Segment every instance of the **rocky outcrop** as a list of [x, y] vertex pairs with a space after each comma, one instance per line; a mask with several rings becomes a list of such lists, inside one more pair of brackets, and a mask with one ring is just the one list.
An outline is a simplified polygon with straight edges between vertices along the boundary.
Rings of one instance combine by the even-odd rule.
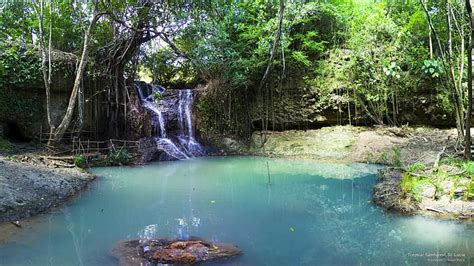
[[0, 157], [0, 222], [12, 221], [22, 219], [44, 211], [61, 203], [66, 199], [85, 187], [87, 183], [94, 179], [93, 175], [89, 174], [78, 168], [73, 167], [69, 168], [57, 168], [57, 166], [51, 165], [52, 166], [8, 161]]
[[139, 162], [139, 163], [143, 164], [148, 162], [157, 161], [170, 161], [177, 160], [177, 158], [175, 158], [167, 154], [160, 145], [159, 146], [155, 137], [145, 137], [147, 138], [142, 138], [139, 140], [138, 153], [140, 157]]
[[379, 182], [375, 185], [374, 189], [374, 193], [373, 200], [376, 205], [388, 211], [409, 215], [414, 214], [419, 210], [419, 206], [417, 205], [415, 200], [411, 197], [403, 197], [402, 190], [400, 184], [402, 177], [400, 171], [393, 169], [385, 169], [379, 171]]
[[261, 155], [275, 157], [285, 157], [350, 162], [375, 163], [389, 165], [403, 164], [408, 165], [418, 161], [432, 165], [443, 146], [451, 147], [456, 137], [456, 130], [452, 129], [414, 128], [404, 127], [400, 128], [382, 127], [367, 127], [337, 126], [335, 127], [326, 127], [315, 130], [293, 130], [277, 132], [255, 132], [247, 143], [223, 136], [212, 141], [211, 146], [215, 148], [213, 153], [222, 154]]
[[147, 240], [134, 240], [120, 241], [112, 251], [112, 255], [118, 259], [120, 266], [169, 264], [191, 264], [205, 262], [211, 260], [222, 259], [231, 257], [241, 253], [241, 250], [230, 244], [214, 242], [210, 242], [200, 238], [192, 237], [188, 240], [164, 238]]
[[[474, 201], [471, 199], [466, 199], [466, 186], [471, 180], [460, 176], [455, 177], [455, 182], [449, 178], [441, 182], [436, 186], [428, 182], [420, 182], [415, 190], [415, 188], [410, 191], [403, 191], [401, 186], [402, 178], [402, 173], [397, 169], [385, 169], [379, 173], [379, 181], [374, 188], [374, 195], [373, 200], [376, 205], [388, 211], [404, 214], [418, 214], [428, 216], [447, 218], [465, 219], [474, 218]], [[444, 165], [441, 167], [448, 167]]]

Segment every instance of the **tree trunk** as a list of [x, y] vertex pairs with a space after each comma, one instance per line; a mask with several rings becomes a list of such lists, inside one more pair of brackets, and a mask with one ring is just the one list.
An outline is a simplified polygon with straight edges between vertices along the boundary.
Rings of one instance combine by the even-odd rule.
[[285, 5], [284, 4], [284, 0], [280, 0], [279, 5], [280, 6], [279, 11], [278, 29], [274, 40], [273, 45], [270, 50], [270, 58], [265, 72], [260, 83], [258, 90], [260, 91], [263, 87], [270, 73], [272, 65], [275, 55], [276, 48], [280, 40], [282, 32], [282, 25]]
[[472, 159], [471, 148], [471, 134], [470, 130], [471, 126], [472, 108], [472, 87], [473, 83], [472, 76], [472, 53], [474, 38], [474, 22], [472, 16], [472, 8], [470, 0], [466, 0], [466, 3], [465, 3], [469, 21], [470, 28], [471, 32], [467, 52], [468, 67], [467, 71], [468, 91], [468, 103], [466, 116], [465, 127], [465, 137], [464, 142], [465, 146], [464, 155], [465, 159], [470, 160]]
[[[52, 39], [52, 22], [50, 21], [49, 27], [48, 50], [48, 54], [46, 51], [46, 46], [44, 30], [44, 7], [45, 3], [44, 0], [40, 0], [39, 5], [39, 12], [34, 0], [32, 0], [33, 6], [38, 18], [39, 23], [38, 27], [39, 31], [39, 37], [42, 62], [42, 66], [41, 66], [45, 88], [46, 98], [46, 112], [49, 129], [48, 146], [52, 138], [52, 134], [54, 130], [54, 126], [52, 122], [50, 108], [50, 90], [52, 82], [51, 79], [52, 67], [51, 63]], [[49, 13], [51, 14], [52, 6], [52, 1], [50, 1], [49, 9]], [[42, 132], [39, 133], [42, 134]]]
[[84, 41], [82, 54], [78, 68], [76, 74], [75, 80], [72, 91], [70, 97], [67, 109], [62, 121], [56, 129], [54, 133], [53, 145], [57, 144], [61, 140], [69, 125], [72, 119], [73, 113], [77, 100], [77, 95], [80, 88], [84, 73], [87, 64], [87, 60], [89, 49], [89, 43], [92, 31], [95, 25], [103, 13], [98, 13], [94, 12], [94, 15], [90, 24], [84, 35]]
[[[451, 16], [450, 9], [451, 7], [448, 2], [446, 6], [447, 13], [446, 11], [447, 18], [446, 20], [448, 32], [447, 49], [443, 51], [443, 46], [441, 45], [441, 41], [434, 27], [430, 13], [426, 4], [425, 0], [419, 0], [425, 12], [432, 35], [437, 45], [441, 59], [442, 64], [447, 73], [447, 77], [444, 80], [446, 84], [446, 88], [450, 91], [453, 98], [453, 103], [455, 111], [454, 113], [456, 121], [456, 126], [458, 134], [456, 144], [456, 148], [460, 147], [465, 136], [464, 132], [465, 128], [464, 122], [464, 110], [462, 89], [457, 81], [452, 58], [452, 33]], [[463, 75], [461, 67], [458, 71], [458, 75]], [[465, 47], [460, 47], [461, 51]]]

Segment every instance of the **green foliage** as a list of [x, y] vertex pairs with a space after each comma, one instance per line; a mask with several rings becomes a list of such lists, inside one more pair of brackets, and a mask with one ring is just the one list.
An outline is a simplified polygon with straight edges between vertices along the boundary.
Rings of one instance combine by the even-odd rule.
[[454, 166], [459, 167], [461, 167], [463, 165], [464, 161], [462, 158], [455, 156], [446, 156], [448, 157], [444, 157], [440, 160], [440, 164], [445, 164]]
[[87, 159], [85, 156], [81, 155], [75, 155], [72, 160], [73, 164], [78, 167], [82, 168], [86, 168], [88, 164]]
[[4, 139], [0, 136], [0, 153], [6, 153], [11, 152], [13, 147], [12, 146], [12, 145], [8, 140]]
[[[176, 45], [176, 50], [161, 40], [144, 42], [132, 63], [125, 64], [127, 78], [133, 78], [138, 68], [151, 74], [153, 82], [164, 85], [187, 86], [215, 82], [209, 95], [200, 106], [204, 130], [223, 133], [250, 134], [254, 121], [275, 116], [274, 122], [313, 123], [326, 111], [338, 112], [338, 120], [348, 109], [357, 111], [357, 119], [382, 124], [401, 125], [396, 117], [399, 111], [408, 112], [406, 107], [420, 109], [429, 113], [440, 113], [440, 118], [449, 120], [454, 110], [451, 92], [440, 78], [449, 71], [444, 69], [435, 42], [430, 54], [427, 19], [418, 1], [359, 1], [343, 0], [298, 2], [286, 1], [281, 37], [277, 45], [266, 86], [260, 89], [260, 83], [267, 66], [274, 43], [278, 24], [279, 7], [276, 1], [259, 0], [253, 1], [208, 1], [204, 4], [191, 1], [185, 5], [160, 0], [149, 7], [135, 1], [100, 1], [96, 4], [65, 1], [53, 1], [53, 6], [45, 8], [44, 21], [45, 29], [52, 25], [52, 48], [78, 55], [81, 51], [83, 34], [95, 7], [117, 17], [103, 16], [92, 33], [88, 76], [94, 78], [112, 74], [111, 66], [118, 62], [104, 62], [104, 58], [113, 52], [109, 49], [131, 38], [136, 33], [115, 20], [121, 19], [132, 27], [153, 28], [142, 31], [147, 38], [159, 40], [154, 31], [163, 31]], [[7, 89], [21, 88], [25, 84], [41, 84], [38, 35], [39, 21], [30, 2], [8, 0], [0, 9], [0, 112], [15, 113], [25, 107], [11, 107], [33, 105], [30, 109], [41, 110], [35, 102], [8, 99]], [[446, 41], [448, 37], [445, 14], [446, 2], [429, 1], [429, 9], [433, 11], [433, 22], [442, 41]], [[461, 38], [454, 33], [454, 63], [460, 58], [459, 46]], [[463, 3], [450, 0], [454, 12], [461, 18]], [[459, 19], [452, 27], [468, 30], [463, 19]], [[418, 97], [410, 98], [417, 93], [430, 96], [431, 102]], [[117, 60], [125, 49], [115, 51]], [[52, 65], [55, 71], [65, 66]], [[64, 75], [74, 75], [74, 68]], [[394, 152], [394, 164], [399, 165]]]
[[423, 190], [424, 185], [430, 183], [424, 178], [423, 178], [411, 175], [407, 173], [406, 173], [402, 175], [402, 180], [400, 184], [402, 189], [402, 193], [407, 197], [413, 197], [418, 203], [421, 199], [421, 194]]
[[153, 91], [152, 94], [153, 98], [155, 102], [160, 102], [162, 98], [162, 94], [156, 91]]
[[467, 183], [466, 188], [466, 192], [464, 198], [464, 200], [473, 200], [474, 198], [474, 181], [469, 181], [471, 182]]
[[424, 171], [426, 169], [426, 165], [424, 163], [420, 162], [415, 162], [414, 164], [410, 165], [407, 169], [407, 173], [414, 173]]
[[40, 69], [41, 65], [38, 51], [29, 46], [27, 47], [15, 42], [0, 42], [0, 86], [0, 90], [10, 87], [21, 87], [31, 83], [36, 84], [41, 81], [41, 74]]
[[422, 68], [422, 71], [426, 74], [433, 78], [437, 78], [441, 76], [444, 72], [444, 70], [439, 61], [437, 60], [424, 60]]
[[215, 133], [216, 126], [213, 119], [213, 115], [215, 111], [213, 104], [213, 102], [211, 98], [207, 96], [203, 96], [198, 102], [196, 107], [203, 125], [200, 129], [201, 132], [207, 136], [211, 136], [215, 134], [216, 132]]
[[467, 172], [465, 173], [468, 174], [470, 176], [474, 176], [474, 162], [470, 161], [469, 161], [467, 162], [466, 162], [462, 164], [462, 169]]
[[402, 149], [399, 147], [393, 146], [395, 147], [384, 149], [383, 152], [382, 152], [378, 161], [384, 164], [391, 165], [395, 167], [401, 167], [403, 166], [402, 157]]
[[399, 78], [400, 78], [400, 74], [399, 73], [401, 70], [399, 66], [397, 66], [396, 62], [391, 62], [387, 67], [383, 67], [383, 71], [387, 77]]
[[133, 163], [135, 159], [135, 157], [131, 154], [126, 149], [122, 148], [121, 149], [111, 150], [107, 156], [106, 157], [106, 164], [111, 166], [118, 165], [118, 166], [127, 165]]
[[468, 161], [463, 163], [462, 168], [466, 173], [467, 174], [472, 177], [473, 175], [474, 177], [474, 162], [470, 161]]

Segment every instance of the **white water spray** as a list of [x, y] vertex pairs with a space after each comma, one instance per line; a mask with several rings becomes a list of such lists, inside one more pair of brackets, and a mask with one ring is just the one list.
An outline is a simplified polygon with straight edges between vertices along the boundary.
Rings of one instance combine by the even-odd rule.
[[[179, 98], [177, 106], [178, 126], [179, 131], [177, 135], [168, 134], [166, 126], [167, 122], [164, 115], [163, 102], [167, 99], [162, 99], [158, 101], [153, 97], [153, 93], [162, 93], [164, 88], [157, 86], [151, 86], [152, 90], [150, 92], [148, 85], [144, 87], [137, 83], [137, 90], [143, 107], [149, 111], [152, 115], [152, 121], [156, 134], [156, 144], [170, 156], [178, 160], [187, 159], [191, 157], [204, 155], [205, 153], [203, 148], [195, 138], [193, 125], [192, 124], [192, 108], [194, 99], [192, 90], [179, 90]], [[172, 140], [177, 138], [177, 142]]]

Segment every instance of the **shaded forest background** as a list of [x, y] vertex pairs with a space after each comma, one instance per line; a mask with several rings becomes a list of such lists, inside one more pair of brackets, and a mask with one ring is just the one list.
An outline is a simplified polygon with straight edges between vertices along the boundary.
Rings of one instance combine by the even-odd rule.
[[[36, 138], [41, 130], [60, 137], [58, 130], [63, 124], [66, 111], [72, 106], [68, 130], [81, 131], [97, 139], [113, 138], [136, 139], [150, 134], [148, 118], [139, 108], [133, 81], [144, 80], [172, 89], [197, 88], [199, 92], [195, 107], [198, 134], [204, 139], [213, 139], [225, 135], [247, 139], [255, 130], [307, 129], [336, 124], [371, 125], [424, 125], [457, 127], [461, 138], [467, 107], [467, 54], [470, 33], [469, 16], [465, 1], [353, 1], [347, 0], [292, 2], [262, 0], [252, 1], [205, 1], [198, 4], [186, 1], [153, 2], [144, 0], [116, 1], [95, 1], [85, 4], [74, 1], [14, 1], [0, 4], [0, 123], [27, 138]], [[78, 71], [84, 62], [84, 74]]]

